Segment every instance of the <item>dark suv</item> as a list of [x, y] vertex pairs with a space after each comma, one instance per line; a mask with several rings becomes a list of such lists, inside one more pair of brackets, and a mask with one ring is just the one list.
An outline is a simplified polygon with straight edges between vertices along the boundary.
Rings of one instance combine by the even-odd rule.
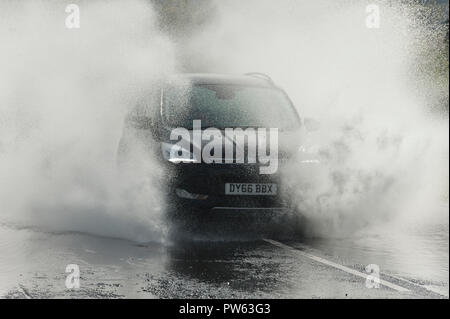
[[[271, 216], [280, 214], [290, 207], [287, 192], [281, 181], [280, 172], [286, 161], [297, 153], [300, 147], [299, 132], [302, 128], [302, 123], [296, 110], [286, 93], [264, 74], [252, 73], [238, 76], [207, 74], [183, 74], [170, 77], [141, 102], [127, 117], [124, 133], [120, 142], [118, 154], [119, 162], [126, 162], [131, 140], [138, 136], [147, 140], [149, 149], [162, 165], [164, 172], [164, 184], [170, 216], [192, 220], [198, 218], [203, 221], [209, 218]], [[265, 144], [267, 156], [269, 135], [273, 137], [272, 132], [266, 131], [267, 135], [258, 135], [259, 130], [264, 130], [277, 128], [277, 140], [270, 138], [270, 143], [276, 143], [276, 158], [271, 159], [276, 162], [269, 173], [262, 173], [261, 168], [269, 165], [255, 159], [259, 148]], [[211, 135], [206, 139], [195, 139], [195, 133], [200, 134], [207, 132], [217, 135], [216, 143], [210, 141]], [[188, 134], [186, 142], [180, 144], [181, 136], [173, 133], [177, 129]], [[198, 159], [199, 155], [211, 155], [212, 161]], [[232, 138], [227, 137], [226, 130], [238, 132]], [[242, 135], [243, 144], [237, 144], [237, 135]], [[247, 134], [252, 132], [256, 134], [256, 139]], [[209, 142], [209, 147], [205, 154], [205, 148]], [[261, 136], [266, 138], [261, 142]]]

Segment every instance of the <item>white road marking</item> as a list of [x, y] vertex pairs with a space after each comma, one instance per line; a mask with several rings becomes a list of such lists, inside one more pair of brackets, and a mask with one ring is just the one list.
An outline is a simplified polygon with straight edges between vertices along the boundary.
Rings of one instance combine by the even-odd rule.
[[245, 207], [214, 207], [211, 209], [222, 210], [268, 210], [266, 211], [273, 210], [286, 210], [286, 208], [284, 207], [275, 207], [265, 208]]
[[389, 274], [387, 274], [387, 275], [400, 281], [402, 281], [411, 285], [422, 288], [434, 293], [448, 298], [449, 297], [448, 293], [435, 288], [432, 286], [422, 285], [411, 281], [401, 277], [395, 275]]
[[[365, 279], [367, 278], [368, 274], [363, 273], [345, 266], [341, 265], [317, 256], [304, 252], [282, 243], [271, 239], [262, 239], [265, 241], [275, 246], [285, 249], [293, 251], [298, 254], [302, 256], [310, 259], [315, 261], [329, 266], [343, 271]], [[409, 290], [405, 288], [392, 283], [385, 280], [380, 279], [380, 284], [400, 292], [408, 292]]]
[[32, 299], [27, 290], [20, 284], [18, 286], [18, 290], [24, 295], [26, 299]]

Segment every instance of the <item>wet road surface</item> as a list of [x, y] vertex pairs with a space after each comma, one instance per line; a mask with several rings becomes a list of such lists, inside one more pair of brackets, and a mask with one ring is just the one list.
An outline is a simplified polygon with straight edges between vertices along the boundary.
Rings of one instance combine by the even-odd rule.
[[[448, 224], [426, 232], [393, 236], [376, 234], [340, 239], [304, 239], [279, 241], [267, 238], [243, 241], [206, 240], [198, 241], [183, 241], [164, 244], [139, 244], [130, 241], [100, 237], [79, 233], [47, 233], [30, 229], [19, 229], [7, 226], [0, 226], [0, 293], [3, 298], [329, 298], [448, 298]], [[80, 269], [80, 289], [68, 290], [65, 285], [66, 276], [65, 269], [68, 264], [78, 264]], [[381, 286], [369, 289], [366, 285], [367, 274], [365, 267], [373, 263], [380, 267]]]

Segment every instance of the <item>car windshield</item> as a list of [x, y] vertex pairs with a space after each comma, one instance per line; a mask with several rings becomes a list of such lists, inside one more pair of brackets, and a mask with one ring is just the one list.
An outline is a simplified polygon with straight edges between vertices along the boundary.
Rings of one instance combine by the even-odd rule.
[[202, 128], [212, 127], [221, 129], [225, 128], [246, 127], [277, 128], [281, 130], [296, 129], [299, 125], [298, 117], [285, 93], [282, 90], [275, 88], [222, 84], [197, 84], [195, 85], [170, 87], [164, 90], [163, 99], [163, 116], [166, 123], [169, 127], [183, 127], [192, 130], [193, 120], [201, 120]]

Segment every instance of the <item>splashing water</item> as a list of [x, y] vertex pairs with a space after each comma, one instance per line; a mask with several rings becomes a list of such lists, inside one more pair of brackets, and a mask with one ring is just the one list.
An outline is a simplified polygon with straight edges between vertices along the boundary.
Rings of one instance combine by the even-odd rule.
[[79, 231], [108, 236], [128, 238], [141, 241], [163, 240], [165, 231], [161, 218], [162, 200], [158, 188], [159, 175], [158, 166], [143, 154], [139, 174], [134, 174], [134, 178], [123, 178], [117, 174], [115, 158], [125, 113], [135, 104], [136, 99], [164, 74], [174, 72], [175, 65], [171, 41], [160, 32], [157, 26], [157, 18], [151, 5], [145, 1], [113, 2], [88, 1], [80, 3], [81, 20], [80, 29], [66, 29], [65, 24], [65, 4], [43, 1], [23, 1], [0, 3], [0, 36], [3, 44], [0, 56], [0, 85], [2, 89], [0, 95], [0, 219], [9, 223], [43, 228], [52, 231]]
[[195, 28], [190, 37], [184, 35], [177, 40], [178, 51], [183, 53], [185, 70], [201, 72], [206, 71], [240, 73], [258, 71], [270, 74], [279, 85], [287, 90], [297, 107], [301, 116], [312, 116], [321, 121], [321, 131], [310, 134], [308, 148], [322, 160], [322, 165], [314, 168], [298, 164], [287, 167], [285, 171], [286, 178], [295, 190], [297, 209], [311, 221], [309, 230], [312, 235], [328, 236], [349, 233], [366, 226], [388, 221], [400, 225], [407, 223], [419, 224], [426, 222], [448, 223], [448, 45], [444, 40], [449, 28], [436, 17], [436, 7], [426, 7], [414, 1], [401, 2], [375, 1], [380, 10], [380, 28], [367, 28], [367, 1], [259, 1], [215, 1], [212, 6], [210, 19], [201, 28]]
[[0, 3], [0, 36], [4, 45], [0, 53], [0, 201], [0, 219], [60, 231], [81, 231], [142, 241], [163, 240], [165, 231], [161, 216], [164, 204], [158, 183], [161, 178], [158, 167], [145, 152], [138, 156], [140, 167], [138, 178], [121, 179], [115, 171], [115, 155], [124, 115], [138, 97], [166, 74], [175, 72], [179, 63], [184, 71], [240, 73], [252, 71], [267, 72], [290, 95], [302, 116], [311, 116], [320, 119], [322, 130], [310, 134], [310, 147], [322, 160], [322, 165], [313, 169], [296, 164], [287, 168], [299, 211], [310, 219], [312, 235], [344, 233], [383, 221], [401, 224], [447, 219], [448, 185], [448, 111], [436, 112], [448, 98], [448, 52], [446, 75], [442, 76], [440, 60], [445, 54], [440, 44], [447, 29], [427, 18], [427, 9], [410, 0], [399, 4], [380, 0], [380, 29], [368, 29], [366, 23], [366, 2], [320, 0], [316, 1], [271, 1], [267, 0], [195, 2], [182, 13], [202, 23], [199, 27], [180, 31], [189, 19], [181, 19], [180, 28], [165, 28], [167, 33], [160, 32], [160, 26], [172, 22], [163, 11], [157, 14], [148, 1], [81, 2], [81, 29], [65, 29], [65, 6], [54, 2], [34, 1]]

